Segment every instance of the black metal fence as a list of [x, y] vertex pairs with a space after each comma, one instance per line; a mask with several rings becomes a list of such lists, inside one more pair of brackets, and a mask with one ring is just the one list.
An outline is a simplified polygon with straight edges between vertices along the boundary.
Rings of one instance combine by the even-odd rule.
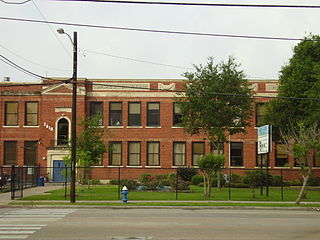
[[14, 165], [10, 167], [6, 167], [0, 166], [0, 188], [1, 192], [11, 192], [11, 199], [22, 198], [23, 196], [23, 191], [24, 189], [37, 186], [39, 184], [40, 172], [40, 167], [36, 166], [14, 166]]
[[[117, 194], [114, 196], [115, 200], [120, 198], [121, 189], [123, 185], [133, 184], [136, 190], [175, 191], [175, 199], [179, 199], [179, 194], [186, 192], [187, 188], [190, 184], [201, 185], [201, 177], [198, 176], [198, 181], [192, 179], [193, 174], [203, 175], [199, 169], [195, 168], [168, 168], [152, 167], [148, 168], [136, 167], [99, 167], [81, 168], [76, 168], [77, 176], [77, 182], [82, 181], [81, 184], [87, 184], [89, 180], [91, 184], [99, 184], [112, 183], [118, 185]], [[299, 169], [275, 169], [271, 168], [267, 169], [263, 168], [248, 169], [240, 168], [226, 168], [222, 170], [220, 179], [222, 187], [228, 190], [228, 196], [226, 200], [233, 200], [235, 189], [252, 187], [256, 189], [260, 189], [257, 194], [268, 196], [270, 187], [277, 187], [280, 200], [284, 200], [284, 188], [288, 186], [301, 186], [302, 178]], [[69, 194], [68, 190], [70, 179], [70, 168], [64, 165], [60, 167], [18, 166], [4, 167], [0, 167], [0, 183], [1, 191], [11, 191], [11, 198], [14, 199], [23, 197], [23, 190], [28, 187], [43, 186], [45, 182], [58, 183], [64, 186], [64, 194], [66, 200]], [[312, 178], [308, 184], [320, 187], [320, 169], [314, 169]], [[215, 187], [217, 182], [217, 177], [213, 178], [213, 187]], [[251, 173], [258, 173], [254, 176], [248, 177]]]

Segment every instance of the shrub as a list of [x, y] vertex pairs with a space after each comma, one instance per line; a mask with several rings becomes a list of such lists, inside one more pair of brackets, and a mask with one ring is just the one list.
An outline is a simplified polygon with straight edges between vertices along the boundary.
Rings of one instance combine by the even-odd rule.
[[139, 185], [139, 183], [135, 180], [125, 179], [121, 179], [119, 184], [119, 181], [115, 179], [111, 179], [109, 183], [112, 185], [120, 185], [121, 187], [121, 189], [124, 185], [125, 186], [129, 189], [127, 190], [136, 190]]
[[139, 178], [139, 182], [143, 185], [144, 185], [146, 190], [156, 190], [158, 186], [158, 182], [157, 178], [149, 174], [142, 174]]
[[243, 181], [243, 177], [237, 174], [233, 173], [231, 175], [231, 181], [232, 185], [234, 183], [241, 183]]
[[274, 175], [272, 181], [272, 186], [279, 186], [283, 185], [283, 183], [281, 178], [282, 177], [278, 175]]
[[191, 181], [193, 176], [197, 174], [197, 169], [190, 167], [182, 167], [177, 169], [177, 173], [180, 178], [185, 181], [189, 181], [189, 182]]
[[310, 186], [320, 186], [320, 177], [310, 176], [308, 180], [308, 181], [307, 185]]
[[[213, 177], [212, 181], [212, 185], [213, 187], [217, 187], [217, 181], [218, 183], [217, 179], [218, 180], [216, 173]], [[220, 182], [222, 188], [225, 184], [226, 182], [226, 181], [223, 175], [220, 175]]]
[[171, 186], [172, 182], [176, 182], [176, 177], [177, 177], [176, 173], [169, 173], [167, 177], [167, 182], [168, 180]]
[[190, 189], [189, 185], [191, 185], [191, 182], [188, 182], [183, 180], [179, 178], [178, 181], [178, 186], [176, 182], [174, 182], [171, 184], [171, 188], [174, 190], [180, 190], [180, 191], [182, 190], [187, 191], [185, 190], [189, 191]]
[[199, 184], [204, 182], [204, 177], [202, 175], [196, 174], [198, 175], [194, 175], [191, 180], [193, 186], [194, 185], [199, 185]]

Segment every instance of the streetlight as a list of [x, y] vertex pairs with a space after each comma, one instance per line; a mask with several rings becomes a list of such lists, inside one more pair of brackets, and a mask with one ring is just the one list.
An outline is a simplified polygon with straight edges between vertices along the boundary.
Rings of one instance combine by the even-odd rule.
[[71, 79], [71, 82], [73, 86], [72, 99], [72, 113], [71, 134], [71, 173], [70, 194], [70, 202], [75, 204], [76, 200], [75, 188], [76, 178], [76, 168], [75, 170], [76, 162], [76, 119], [77, 97], [77, 32], [73, 32], [73, 41], [69, 34], [65, 32], [62, 28], [60, 28], [56, 30], [60, 34], [66, 34], [69, 38], [71, 42], [73, 45], [73, 75]]

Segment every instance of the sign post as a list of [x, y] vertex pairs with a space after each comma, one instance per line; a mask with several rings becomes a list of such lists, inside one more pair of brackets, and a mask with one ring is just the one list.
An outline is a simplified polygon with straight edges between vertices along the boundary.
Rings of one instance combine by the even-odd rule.
[[[258, 154], [267, 154], [266, 167], [266, 173], [267, 177], [266, 182], [266, 196], [268, 196], [268, 180], [269, 182], [268, 176], [269, 160], [269, 156], [271, 141], [271, 129], [272, 129], [270, 125], [265, 125], [258, 128]], [[261, 187], [261, 195], [262, 193], [262, 185]], [[261, 161], [261, 168], [262, 166], [262, 159]]]

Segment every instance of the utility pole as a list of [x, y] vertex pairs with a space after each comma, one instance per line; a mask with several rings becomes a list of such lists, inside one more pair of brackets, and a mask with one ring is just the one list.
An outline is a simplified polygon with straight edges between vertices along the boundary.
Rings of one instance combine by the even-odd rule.
[[69, 38], [71, 42], [73, 45], [73, 74], [71, 79], [72, 87], [73, 85], [72, 96], [72, 110], [71, 131], [71, 171], [70, 192], [70, 202], [75, 204], [76, 200], [76, 195], [75, 191], [76, 187], [75, 188], [76, 182], [76, 136], [77, 138], [76, 129], [77, 105], [77, 32], [73, 32], [73, 41], [69, 34], [65, 32], [62, 28], [60, 28], [56, 30], [60, 34], [66, 34]]
[[73, 70], [72, 83], [73, 87], [72, 96], [72, 116], [71, 143], [71, 176], [70, 197], [70, 202], [75, 204], [76, 200], [75, 186], [76, 182], [76, 138], [77, 136], [76, 131], [76, 127], [77, 105], [77, 32], [73, 32]]

